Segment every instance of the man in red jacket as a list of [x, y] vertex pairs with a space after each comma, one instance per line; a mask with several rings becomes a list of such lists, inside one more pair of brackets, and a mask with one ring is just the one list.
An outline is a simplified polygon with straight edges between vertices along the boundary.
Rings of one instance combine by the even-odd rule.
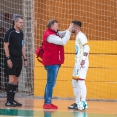
[[63, 45], [65, 45], [70, 38], [73, 28], [73, 24], [72, 23], [66, 31], [58, 31], [58, 22], [55, 20], [50, 20], [47, 25], [48, 29], [45, 32], [43, 38], [43, 50], [44, 48], [43, 60], [42, 62], [47, 72], [47, 83], [45, 88], [44, 101], [45, 99], [43, 107], [45, 109], [58, 109], [58, 107], [52, 104], [51, 99], [52, 101], [52, 97], [53, 89], [56, 83], [56, 79], [57, 77], [58, 71], [62, 63], [63, 65], [64, 61], [64, 49]]

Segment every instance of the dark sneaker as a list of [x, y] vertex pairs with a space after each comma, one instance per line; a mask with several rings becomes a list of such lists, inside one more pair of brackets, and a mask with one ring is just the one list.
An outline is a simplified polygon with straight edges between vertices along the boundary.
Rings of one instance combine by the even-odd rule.
[[12, 101], [14, 105], [15, 104], [17, 106], [22, 106], [22, 104], [17, 102], [18, 101], [13, 100], [15, 101]]
[[5, 106], [14, 107], [17, 105], [13, 103], [14, 102], [9, 101], [5, 103]]
[[77, 108], [77, 104], [75, 103], [74, 103], [67, 108], [69, 109], [76, 109]]

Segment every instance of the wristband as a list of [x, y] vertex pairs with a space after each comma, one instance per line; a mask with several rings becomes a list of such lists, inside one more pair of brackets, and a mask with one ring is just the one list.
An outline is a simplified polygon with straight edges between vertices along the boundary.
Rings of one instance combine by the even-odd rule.
[[27, 61], [27, 59], [24, 59], [24, 61]]
[[86, 60], [86, 56], [84, 56], [83, 55], [82, 60]]
[[7, 60], [11, 59], [10, 58], [10, 56], [6, 57]]

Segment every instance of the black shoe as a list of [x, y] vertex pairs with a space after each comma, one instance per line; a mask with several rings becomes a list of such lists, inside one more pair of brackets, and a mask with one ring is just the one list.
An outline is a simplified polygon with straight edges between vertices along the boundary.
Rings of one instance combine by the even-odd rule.
[[16, 107], [16, 104], [12, 103], [14, 102], [9, 101], [5, 103], [5, 106], [14, 107]]
[[14, 105], [15, 104], [17, 106], [22, 106], [22, 104], [17, 102], [18, 101], [13, 100], [15, 101], [12, 101]]
[[74, 103], [67, 108], [69, 109], [76, 109], [77, 108], [77, 104], [75, 103]]

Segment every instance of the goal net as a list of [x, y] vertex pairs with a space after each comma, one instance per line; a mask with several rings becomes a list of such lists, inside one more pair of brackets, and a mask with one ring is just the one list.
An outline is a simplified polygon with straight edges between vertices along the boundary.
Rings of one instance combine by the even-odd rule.
[[4, 92], [6, 88], [8, 80], [8, 76], [6, 75], [4, 65], [4, 61], [5, 55], [3, 49], [3, 38], [4, 34], [9, 28], [13, 27], [13, 21], [16, 16], [19, 15], [23, 16], [24, 21], [25, 21], [23, 30], [24, 34], [25, 45], [27, 57], [28, 63], [28, 67], [26, 68], [23, 66], [21, 74], [19, 79], [18, 86], [18, 91], [27, 94], [33, 94], [33, 90], [34, 84], [33, 86], [34, 76], [34, 71], [33, 67], [34, 63], [34, 56], [33, 58], [34, 52], [34, 39], [33, 34], [34, 36], [33, 21], [33, 4], [32, 0], [9, 0], [11, 1], [5, 0], [1, 0], [0, 7], [0, 51], [1, 49], [0, 56], [0, 88], [1, 92]]
[[[18, 0], [1, 0], [0, 9], [0, 25], [5, 31], [12, 26], [13, 17], [18, 14], [23, 15], [25, 22], [24, 29], [23, 29], [25, 37], [25, 44], [27, 55], [29, 65], [26, 70], [23, 66], [22, 72], [19, 79], [18, 87], [18, 91], [22, 93], [29, 94], [33, 94], [38, 97], [43, 97], [44, 93], [44, 89], [46, 84], [46, 72], [42, 64], [39, 63], [36, 59], [35, 53], [35, 49], [42, 43], [43, 34], [46, 29], [46, 24], [48, 20], [52, 19], [56, 19], [59, 23], [59, 30], [66, 30], [69, 26], [72, 20], [79, 20], [83, 22], [82, 30], [87, 36], [90, 48], [91, 48], [89, 57], [90, 65], [88, 71], [86, 80], [86, 84], [88, 92], [87, 95], [87, 99], [100, 100], [117, 100], [117, 78], [116, 80], [117, 72], [117, 40], [117, 1], [115, 0], [76, 0]], [[72, 35], [70, 40], [65, 46], [65, 62], [61, 67], [58, 74], [56, 86], [55, 86], [53, 95], [54, 97], [65, 98], [69, 99], [74, 98], [73, 90], [71, 85], [72, 73], [74, 65], [75, 51], [75, 45], [74, 43], [75, 35]], [[0, 83], [1, 81], [0, 87], [2, 91], [5, 91], [5, 83], [8, 79], [4, 73], [4, 52], [1, 52], [0, 58], [1, 62], [0, 70]], [[3, 46], [0, 46], [0, 50], [2, 51]], [[2, 35], [1, 38], [4, 36], [0, 33]]]

